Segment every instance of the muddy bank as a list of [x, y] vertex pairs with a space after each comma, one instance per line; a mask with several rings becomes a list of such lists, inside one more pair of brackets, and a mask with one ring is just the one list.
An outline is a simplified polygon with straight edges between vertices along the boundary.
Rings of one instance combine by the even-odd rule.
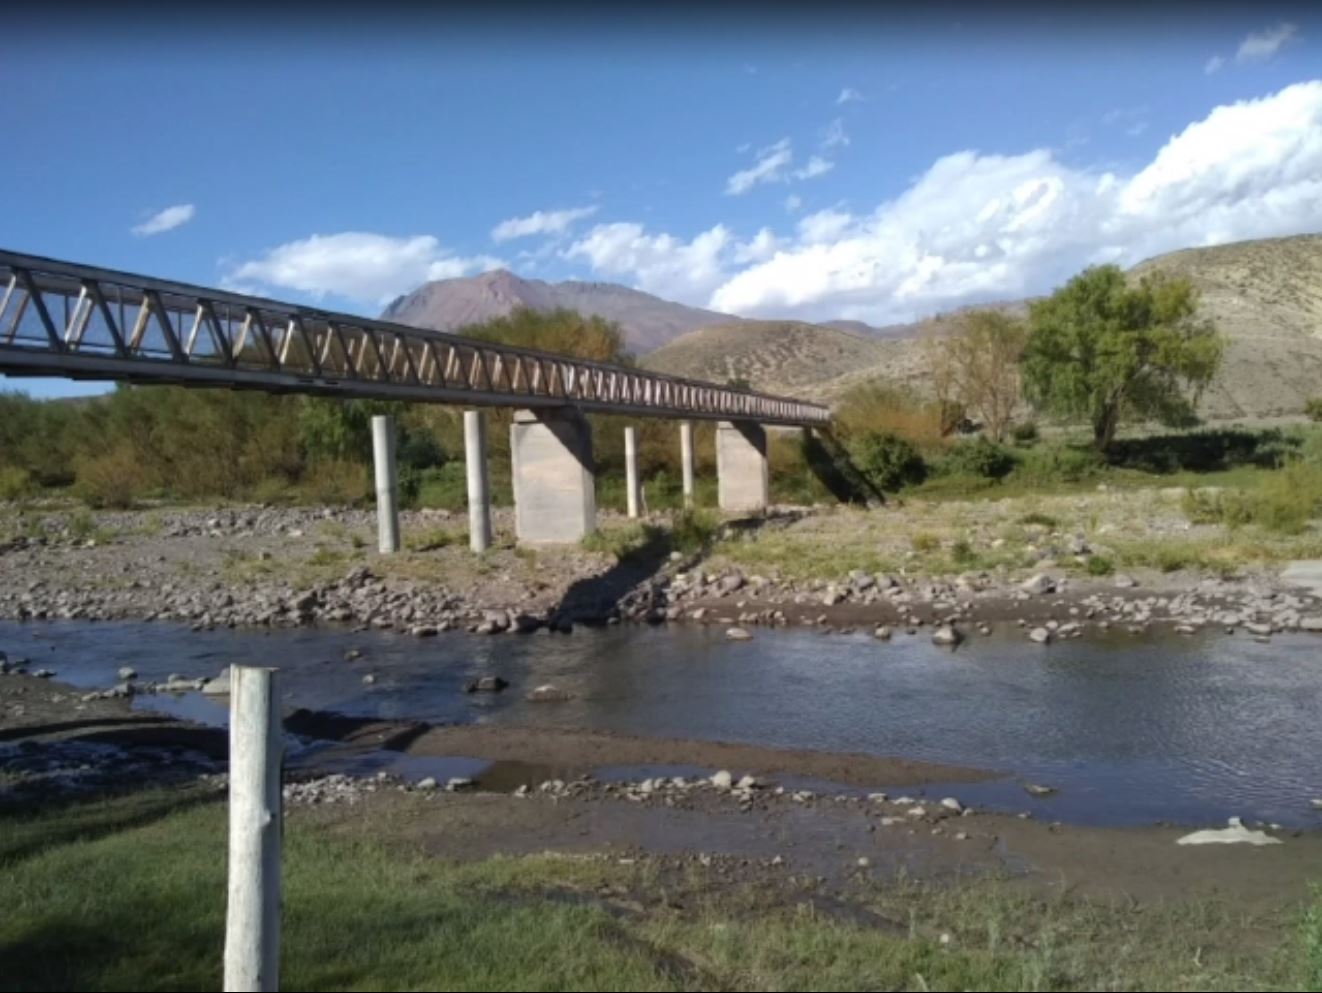
[[975, 782], [995, 777], [995, 772], [892, 757], [779, 749], [734, 743], [636, 737], [613, 733], [518, 727], [458, 726], [429, 729], [417, 736], [404, 750], [413, 755], [465, 755], [501, 762], [519, 762], [554, 768], [560, 772], [559, 778], [570, 778], [611, 766], [682, 766], [733, 771], [735, 775], [786, 776], [864, 787], [887, 785], [901, 787], [930, 783]]

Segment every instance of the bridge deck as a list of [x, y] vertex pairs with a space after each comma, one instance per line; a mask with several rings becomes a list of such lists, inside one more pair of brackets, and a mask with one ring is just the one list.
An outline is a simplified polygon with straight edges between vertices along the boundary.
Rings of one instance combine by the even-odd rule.
[[664, 418], [738, 420], [810, 426], [829, 422], [829, 410], [817, 404], [625, 367], [513, 347], [245, 295], [0, 250], [0, 373], [238, 388], [454, 404], [528, 408], [574, 406], [587, 410]]

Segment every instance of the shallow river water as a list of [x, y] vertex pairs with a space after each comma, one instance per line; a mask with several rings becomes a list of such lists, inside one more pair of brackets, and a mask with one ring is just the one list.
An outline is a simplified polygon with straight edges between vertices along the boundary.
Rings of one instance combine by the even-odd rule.
[[[111, 686], [119, 665], [132, 665], [143, 679], [214, 674], [230, 662], [280, 666], [287, 705], [372, 717], [607, 729], [643, 735], [737, 741], [776, 746], [893, 755], [996, 770], [1004, 779], [958, 787], [962, 800], [1063, 819], [1107, 824], [1215, 822], [1233, 814], [1299, 826], [1322, 826], [1309, 800], [1322, 795], [1322, 636], [1278, 636], [1266, 644], [1244, 636], [1110, 633], [1046, 646], [1031, 645], [1017, 629], [973, 640], [953, 651], [932, 645], [925, 633], [881, 643], [866, 635], [823, 634], [807, 630], [759, 631], [752, 642], [727, 642], [722, 629], [685, 626], [578, 629], [573, 635], [477, 636], [453, 633], [422, 640], [400, 634], [317, 629], [196, 632], [165, 624], [65, 622], [36, 624], [0, 623], [0, 648], [81, 687]], [[226, 719], [224, 700], [192, 694], [179, 698], [145, 697], [138, 704], [213, 723]], [[465, 695], [463, 681], [487, 673], [502, 675], [513, 687], [502, 695]], [[526, 703], [521, 694], [545, 682], [575, 694], [565, 703]], [[1031, 800], [1020, 787], [1026, 781], [1050, 784], [1060, 791], [1046, 800]], [[350, 647], [363, 651], [361, 660], [344, 661]]]

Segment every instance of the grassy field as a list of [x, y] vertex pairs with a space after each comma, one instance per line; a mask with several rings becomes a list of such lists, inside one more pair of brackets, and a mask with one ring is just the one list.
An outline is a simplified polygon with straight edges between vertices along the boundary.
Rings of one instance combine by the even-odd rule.
[[[286, 821], [282, 989], [617, 990], [1001, 989], [1006, 990], [1318, 990], [1322, 984], [1322, 902], [1255, 918], [1208, 903], [1145, 906], [1036, 895], [1013, 883], [991, 880], [936, 887], [905, 880], [858, 883], [845, 914], [825, 911], [785, 880], [725, 884], [696, 862], [664, 874], [651, 862], [547, 855], [458, 864], [439, 860], [368, 834], [352, 818], [331, 830], [301, 810]], [[0, 920], [0, 983], [6, 990], [214, 990], [220, 983], [224, 904], [224, 806], [219, 796], [186, 790], [80, 803], [36, 814], [0, 816], [0, 888], [7, 899]]]

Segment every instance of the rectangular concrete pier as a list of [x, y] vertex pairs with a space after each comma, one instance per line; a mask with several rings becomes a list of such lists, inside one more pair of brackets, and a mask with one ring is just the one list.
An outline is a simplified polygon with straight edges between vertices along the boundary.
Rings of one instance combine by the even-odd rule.
[[729, 422], [723, 421], [718, 423], [716, 431], [716, 444], [719, 508], [724, 511], [761, 513], [767, 508], [769, 501], [769, 486], [766, 431], [760, 424], [746, 421]]
[[595, 530], [596, 512], [591, 428], [585, 417], [571, 407], [538, 411], [522, 410], [515, 411], [511, 428], [511, 450], [517, 540], [525, 544], [574, 543]]

